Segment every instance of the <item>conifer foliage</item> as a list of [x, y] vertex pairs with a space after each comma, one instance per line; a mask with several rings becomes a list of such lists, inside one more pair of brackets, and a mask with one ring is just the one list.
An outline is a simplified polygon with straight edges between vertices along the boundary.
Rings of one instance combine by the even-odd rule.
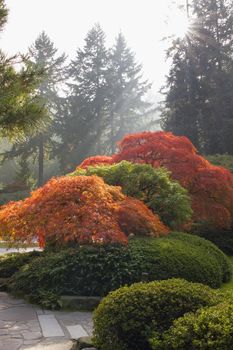
[[[44, 106], [35, 90], [42, 78], [42, 71], [32, 66], [26, 57], [7, 57], [0, 49], [0, 135], [4, 137], [16, 138], [18, 139], [22, 136], [38, 128], [39, 125], [43, 124], [47, 116]], [[8, 11], [5, 5], [5, 1], [0, 0], [0, 31], [2, 31], [7, 20]], [[19, 72], [15, 70], [15, 63], [21, 63], [21, 68]]]

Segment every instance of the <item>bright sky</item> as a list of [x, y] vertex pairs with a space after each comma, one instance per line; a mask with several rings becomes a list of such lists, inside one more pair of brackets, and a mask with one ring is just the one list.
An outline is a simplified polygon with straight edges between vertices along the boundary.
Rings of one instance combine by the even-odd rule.
[[[68, 0], [64, 1], [60, 0], [5, 0], [6, 4], [10, 11], [7, 25], [1, 35], [0, 42], [0, 46], [3, 51], [12, 54], [19, 52], [25, 53], [27, 49], [35, 40], [38, 36], [40, 32], [44, 30], [58, 49], [73, 58], [77, 48], [83, 45], [83, 39], [96, 21], [100, 24], [107, 36], [107, 45], [111, 47], [118, 32], [122, 31], [130, 48], [136, 53], [136, 57], [139, 62], [143, 64], [145, 77], [154, 83], [153, 88], [154, 92], [158, 91], [163, 83], [168, 66], [165, 62], [165, 56], [164, 51], [167, 45], [162, 40], [165, 35], [174, 33], [176, 31], [180, 33], [183, 29], [185, 18], [184, 14], [178, 16], [178, 12], [170, 7], [173, 0]], [[184, 4], [186, 0], [174, 0], [177, 2]], [[169, 18], [169, 25], [166, 23]]]

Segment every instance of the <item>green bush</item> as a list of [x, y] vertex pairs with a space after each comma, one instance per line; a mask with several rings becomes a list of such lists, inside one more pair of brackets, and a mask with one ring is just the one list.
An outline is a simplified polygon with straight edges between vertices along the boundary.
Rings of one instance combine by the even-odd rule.
[[163, 222], [172, 228], [177, 228], [179, 227], [191, 219], [192, 214], [191, 203], [187, 190], [182, 187], [179, 183], [171, 179], [170, 174], [165, 168], [160, 168], [156, 169], [147, 164], [135, 164], [125, 161], [123, 161], [117, 164], [101, 166], [89, 167], [86, 169], [78, 169], [69, 176], [86, 175], [96, 175], [102, 177], [107, 184], [112, 185], [121, 186], [123, 192], [128, 196], [134, 197], [142, 201], [153, 211], [160, 216]]
[[164, 336], [162, 341], [159, 341], [157, 337], [151, 339], [151, 346], [153, 350], [189, 350], [193, 349], [198, 350], [228, 350], [233, 349], [233, 303], [224, 302], [215, 306], [201, 309], [194, 313], [190, 313], [176, 320], [168, 332]]
[[151, 282], [147, 284], [140, 283], [127, 287], [121, 288], [111, 293], [105, 298], [101, 302], [94, 313], [94, 343], [99, 350], [107, 350], [111, 349], [118, 350], [147, 350], [151, 349], [149, 341], [153, 332], [157, 333], [157, 337], [170, 328], [174, 320], [182, 316], [188, 312], [195, 311], [203, 306], [215, 305], [222, 299], [222, 295], [206, 286], [192, 283], [179, 279], [173, 279], [169, 280], [156, 282]]
[[223, 252], [218, 249], [215, 245], [208, 241], [193, 235], [182, 233], [172, 233], [169, 236], [157, 239], [143, 239], [133, 240], [130, 242], [130, 246], [132, 253], [142, 257], [140, 265], [142, 270], [148, 273], [148, 281], [166, 279], [174, 277], [179, 278], [183, 278], [189, 281], [202, 283], [214, 288], [220, 287], [222, 283], [230, 280], [232, 269], [230, 262]]
[[50, 292], [56, 295], [104, 296], [109, 292], [127, 284], [143, 281], [149, 281], [166, 279], [174, 277], [186, 279], [190, 281], [203, 283], [216, 288], [224, 282], [229, 280], [231, 275], [231, 265], [226, 256], [215, 246], [211, 243], [198, 237], [182, 233], [173, 233], [167, 237], [155, 238], [135, 238], [130, 240], [128, 246], [82, 246], [75, 249], [70, 249], [55, 253], [49, 253], [36, 259], [22, 267], [20, 271], [13, 276], [9, 287], [12, 293], [23, 296], [27, 295], [40, 303], [40, 295]]
[[31, 251], [33, 252], [21, 253], [11, 253], [0, 255], [0, 278], [9, 278], [23, 266], [42, 254], [41, 252], [37, 251]]

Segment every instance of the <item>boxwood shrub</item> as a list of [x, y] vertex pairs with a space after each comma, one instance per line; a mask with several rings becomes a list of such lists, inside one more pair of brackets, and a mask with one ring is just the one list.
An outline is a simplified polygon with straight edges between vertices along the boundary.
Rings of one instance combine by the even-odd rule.
[[83, 246], [58, 252], [49, 252], [25, 265], [16, 273], [12, 276], [9, 286], [9, 290], [16, 295], [33, 296], [33, 300], [40, 303], [40, 296], [50, 293], [57, 295], [104, 296], [109, 292], [125, 285], [130, 285], [136, 282], [168, 279], [173, 277], [186, 279], [195, 282], [200, 282], [215, 288], [219, 287], [222, 283], [228, 281], [231, 275], [231, 265], [226, 256], [213, 244], [201, 238], [183, 233], [173, 233], [167, 237], [157, 238], [134, 238], [130, 240], [128, 246], [113, 245], [101, 246]]
[[172, 279], [170, 280], [135, 284], [129, 287], [124, 287], [112, 292], [106, 297], [101, 302], [94, 313], [94, 343], [97, 348], [101, 350], [107, 350], [111, 349], [118, 350], [149, 350], [151, 347], [149, 340], [152, 334], [156, 334], [158, 339], [165, 331], [169, 329], [174, 321], [188, 312], [195, 311], [201, 307], [206, 306], [214, 305], [218, 303], [223, 299], [222, 295], [206, 286], [200, 284], [192, 283], [179, 279]]
[[193, 349], [198, 350], [228, 350], [233, 349], [233, 330], [232, 326], [233, 322], [233, 304], [228, 302], [224, 302], [214, 306], [200, 309], [195, 313], [190, 313], [176, 320], [173, 325], [166, 334], [164, 334], [163, 340], [159, 341], [157, 335], [151, 339], [151, 348], [154, 350], [189, 350]]

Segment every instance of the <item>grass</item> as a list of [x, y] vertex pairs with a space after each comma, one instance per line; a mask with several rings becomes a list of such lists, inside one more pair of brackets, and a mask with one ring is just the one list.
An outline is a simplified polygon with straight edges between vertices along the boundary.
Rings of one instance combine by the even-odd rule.
[[[220, 289], [223, 290], [227, 290], [225, 291], [229, 290], [233, 290], [233, 273], [231, 279], [229, 282], [223, 284]], [[231, 262], [232, 266], [232, 271], [233, 269], [233, 256], [230, 256], [228, 257]]]

